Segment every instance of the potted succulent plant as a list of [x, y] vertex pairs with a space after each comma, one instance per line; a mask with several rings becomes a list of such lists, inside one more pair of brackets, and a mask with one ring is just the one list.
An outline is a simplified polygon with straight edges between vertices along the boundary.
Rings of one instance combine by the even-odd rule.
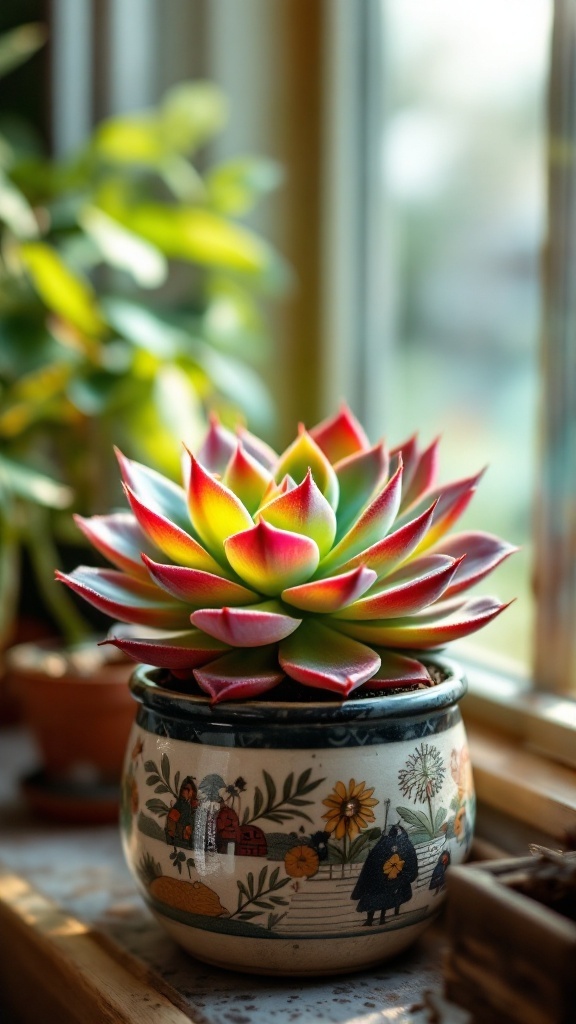
[[142, 627], [141, 636], [116, 636], [106, 641], [143, 664], [134, 673], [131, 689], [139, 705], [125, 765], [123, 831], [127, 857], [150, 906], [181, 945], [208, 962], [264, 973], [318, 973], [357, 969], [400, 951], [416, 937], [441, 904], [446, 867], [464, 859], [470, 840], [475, 805], [465, 737], [457, 702], [466, 687], [458, 666], [428, 651], [482, 627], [503, 610], [496, 599], [462, 595], [514, 550], [509, 544], [480, 531], [445, 535], [472, 498], [479, 476], [437, 487], [437, 443], [422, 451], [415, 439], [389, 453], [383, 443], [371, 446], [358, 420], [345, 408], [309, 431], [301, 427], [296, 439], [280, 456], [241, 427], [235, 436], [214, 418], [198, 455], [184, 451], [183, 487], [117, 453], [130, 511], [77, 520], [83, 532], [115, 568], [80, 567], [59, 579], [111, 617]]

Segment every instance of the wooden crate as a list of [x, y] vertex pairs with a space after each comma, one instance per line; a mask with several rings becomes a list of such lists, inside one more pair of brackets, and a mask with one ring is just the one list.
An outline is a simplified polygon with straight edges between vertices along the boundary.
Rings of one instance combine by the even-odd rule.
[[474, 1024], [573, 1024], [576, 1020], [576, 921], [573, 916], [576, 899], [576, 861], [573, 855], [544, 854], [537, 857], [518, 858], [474, 864], [451, 869], [447, 877], [448, 896], [447, 915], [448, 948], [444, 972], [446, 993], [449, 999], [472, 1012]]

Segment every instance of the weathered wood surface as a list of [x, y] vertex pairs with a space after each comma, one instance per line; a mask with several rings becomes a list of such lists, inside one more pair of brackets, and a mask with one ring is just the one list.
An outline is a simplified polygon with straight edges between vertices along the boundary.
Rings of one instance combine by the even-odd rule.
[[445, 963], [446, 990], [449, 998], [473, 1010], [475, 1024], [573, 1024], [576, 1004], [576, 923], [518, 890], [521, 883], [524, 889], [535, 862], [528, 858], [508, 860], [492, 864], [453, 869], [448, 879], [449, 901], [447, 924], [449, 946]]
[[[432, 1019], [425, 992], [440, 993], [443, 934], [432, 928], [411, 952], [376, 970], [360, 974], [317, 980], [262, 979], [209, 968], [180, 951], [147, 911], [124, 864], [116, 826], [81, 827], [61, 826], [34, 819], [18, 794], [17, 779], [34, 765], [34, 753], [23, 731], [0, 730], [0, 861], [4, 865], [3, 887], [0, 891], [0, 982], [4, 982], [4, 996], [18, 1007], [23, 1023], [53, 1020], [61, 1024], [123, 1024], [127, 1022], [171, 1024], [186, 1020], [201, 1024], [343, 1024], [361, 1019], [365, 1023], [424, 1024]], [[38, 920], [26, 914], [27, 899], [38, 909]], [[146, 1017], [147, 1005], [155, 1011]]]
[[34, 1024], [40, 1020], [57, 1021], [61, 1024], [150, 1024], [189, 1024], [190, 1019], [150, 983], [143, 972], [130, 962], [124, 963], [116, 950], [89, 926], [68, 915], [34, 888], [26, 880], [7, 870], [0, 870], [0, 932], [5, 936], [4, 953], [0, 960], [0, 979], [4, 1001], [17, 1009], [20, 1020]]

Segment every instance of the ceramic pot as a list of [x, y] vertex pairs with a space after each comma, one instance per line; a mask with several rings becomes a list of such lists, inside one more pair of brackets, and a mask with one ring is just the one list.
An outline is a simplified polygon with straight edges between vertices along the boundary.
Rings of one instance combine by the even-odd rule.
[[465, 691], [465, 681], [454, 663], [433, 659], [446, 678], [433, 688], [378, 697], [309, 703], [238, 702], [211, 707], [207, 699], [165, 689], [161, 671], [140, 666], [130, 684], [139, 705], [125, 763], [122, 816], [123, 841], [127, 860], [151, 909], [173, 938], [192, 954], [211, 964], [260, 974], [315, 975], [362, 969], [394, 955], [412, 943], [441, 908], [447, 866], [464, 860], [472, 838], [474, 799], [465, 733], [457, 703]]
[[108, 649], [98, 648], [93, 641], [68, 650], [51, 641], [17, 645], [8, 652], [10, 686], [21, 705], [24, 720], [34, 737], [40, 760], [39, 767], [22, 781], [25, 796], [34, 810], [46, 816], [68, 821], [85, 822], [117, 820], [123, 759], [135, 709], [127, 686], [134, 665], [124, 660], [111, 660]]

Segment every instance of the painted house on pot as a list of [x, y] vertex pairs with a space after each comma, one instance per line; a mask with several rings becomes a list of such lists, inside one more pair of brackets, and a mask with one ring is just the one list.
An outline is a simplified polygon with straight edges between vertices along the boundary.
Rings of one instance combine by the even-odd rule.
[[241, 825], [237, 814], [230, 806], [222, 805], [216, 820], [216, 844], [217, 852], [227, 854], [233, 853], [238, 856], [246, 856], [265, 857], [267, 853], [267, 843], [265, 833], [255, 825]]

